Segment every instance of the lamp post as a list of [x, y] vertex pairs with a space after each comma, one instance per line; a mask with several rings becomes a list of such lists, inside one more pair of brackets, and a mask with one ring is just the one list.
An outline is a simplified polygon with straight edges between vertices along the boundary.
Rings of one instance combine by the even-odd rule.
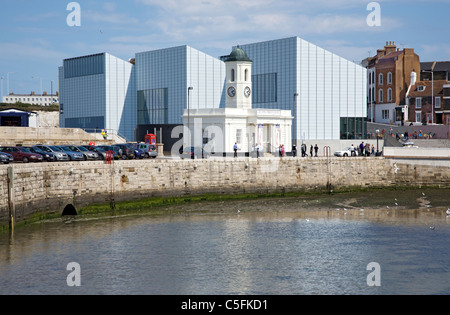
[[380, 155], [379, 150], [379, 134], [380, 132], [377, 128], [376, 132], [377, 138], [377, 147], [376, 156], [379, 156]]
[[7, 75], [7, 95], [11, 94], [10, 93], [9, 86], [9, 76], [10, 74], [14, 74], [17, 72], [8, 72]]
[[4, 77], [2, 76], [0, 77], [1, 83], [1, 97], [0, 102], [3, 102], [3, 81]]
[[294, 139], [294, 134], [296, 140], [296, 135], [295, 130], [296, 132], [296, 126], [295, 122], [296, 118], [295, 112], [296, 106], [296, 98], [299, 94], [297, 92], [293, 94], [293, 105], [292, 116], [294, 117], [293, 122], [293, 136], [292, 134], [291, 138]]
[[188, 87], [188, 129], [189, 139], [189, 143], [187, 144], [191, 145], [191, 141], [190, 126], [190, 91], [194, 90], [193, 89], [193, 87]]
[[42, 79], [41, 77], [33, 76], [32, 75], [32, 79], [40, 79], [40, 93], [41, 97], [43, 95], [42, 84]]
[[422, 72], [431, 73], [432, 87], [432, 107], [431, 112], [432, 116], [431, 123], [434, 124], [434, 74], [433, 67], [431, 71], [426, 70], [422, 70]]

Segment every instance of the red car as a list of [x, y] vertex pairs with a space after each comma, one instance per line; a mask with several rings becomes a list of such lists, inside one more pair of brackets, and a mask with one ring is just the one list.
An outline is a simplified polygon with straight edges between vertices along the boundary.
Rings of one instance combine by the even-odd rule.
[[10, 154], [14, 157], [14, 161], [21, 161], [25, 163], [32, 162], [39, 162], [43, 161], [43, 156], [39, 154], [31, 152], [29, 149], [21, 147], [0, 147], [0, 151], [5, 152]]

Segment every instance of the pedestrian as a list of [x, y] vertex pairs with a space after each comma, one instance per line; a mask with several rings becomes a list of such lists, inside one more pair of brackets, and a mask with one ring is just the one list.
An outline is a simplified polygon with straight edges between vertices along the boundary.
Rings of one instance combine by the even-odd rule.
[[233, 148], [234, 152], [234, 159], [235, 157], [236, 159], [237, 155], [238, 146], [236, 141]]
[[354, 145], [352, 144], [350, 148], [351, 156], [356, 156], [355, 149]]
[[281, 156], [282, 158], [285, 154], [285, 150], [284, 145], [281, 145]]
[[295, 144], [293, 144], [292, 151], [293, 157], [296, 157], [297, 155], [297, 149]]
[[255, 145], [256, 151], [256, 155], [258, 159], [259, 157], [259, 144], [257, 144]]
[[317, 144], [316, 143], [314, 148], [315, 152], [315, 157], [318, 157], [318, 150], [319, 148]]
[[107, 138], [107, 133], [105, 129], [102, 129], [101, 134], [103, 137], [105, 141]]
[[306, 153], [306, 147], [304, 143], [303, 145], [302, 143], [301, 148], [302, 157], [305, 157]]
[[360, 146], [359, 144], [359, 155], [362, 156], [364, 155], [364, 142], [361, 142]]
[[310, 148], [310, 156], [313, 157], [313, 145], [311, 145]]
[[375, 155], [375, 149], [373, 144], [372, 143], [371, 150], [371, 154], [374, 155]]

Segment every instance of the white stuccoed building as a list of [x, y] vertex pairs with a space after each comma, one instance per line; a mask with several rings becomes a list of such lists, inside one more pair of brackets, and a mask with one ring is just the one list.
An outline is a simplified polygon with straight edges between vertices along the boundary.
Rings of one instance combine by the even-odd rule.
[[252, 152], [258, 145], [260, 153], [271, 152], [278, 152], [280, 146], [284, 145], [286, 151], [290, 151], [292, 144], [292, 114], [290, 110], [252, 108], [252, 62], [243, 49], [238, 46], [225, 60], [226, 70], [225, 88], [226, 92], [225, 108], [190, 109], [189, 104], [183, 115], [183, 119], [186, 135], [191, 134], [183, 139], [185, 147], [190, 146], [200, 147], [205, 144], [205, 150], [216, 153], [231, 153], [236, 143], [240, 154]]

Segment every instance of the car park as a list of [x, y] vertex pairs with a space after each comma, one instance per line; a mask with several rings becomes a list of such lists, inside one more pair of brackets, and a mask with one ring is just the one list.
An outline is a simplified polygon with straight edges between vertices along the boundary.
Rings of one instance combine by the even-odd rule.
[[184, 158], [191, 159], [196, 159], [203, 158], [207, 159], [208, 158], [210, 154], [201, 147], [185, 147], [180, 155], [181, 159], [186, 159]]
[[12, 163], [14, 161], [14, 157], [10, 154], [5, 152], [1, 152], [0, 150], [0, 162], [6, 164]]
[[39, 154], [31, 152], [31, 151], [26, 148], [22, 147], [0, 147], [0, 150], [3, 152], [8, 153], [12, 155], [14, 159], [14, 161], [21, 161], [25, 163], [32, 162], [42, 162], [43, 160], [43, 156]]
[[98, 160], [99, 158], [99, 154], [93, 151], [90, 151], [84, 147], [82, 146], [68, 145], [64, 146], [67, 147], [67, 148], [74, 152], [77, 152], [83, 154], [83, 157], [85, 161], [88, 160]]
[[81, 147], [85, 148], [90, 151], [94, 152], [98, 154], [98, 159], [103, 160], [105, 160], [107, 156], [107, 155], [106, 151], [102, 148], [97, 146], [89, 145], [84, 145]]
[[348, 148], [334, 152], [334, 156], [341, 157], [345, 157], [357, 155], [356, 154], [354, 149], [353, 151], [351, 147], [348, 147]]
[[54, 153], [50, 152], [45, 152], [42, 150], [36, 147], [23, 147], [34, 153], [39, 154], [43, 156], [44, 161], [53, 162], [51, 161], [56, 161], [57, 159]]
[[60, 149], [70, 157], [68, 158], [72, 161], [80, 161], [84, 160], [84, 157], [82, 153], [72, 151], [69, 147], [63, 145], [59, 146], [53, 146]]
[[57, 161], [69, 161], [70, 159], [68, 155], [61, 150], [53, 146], [39, 144], [34, 146], [40, 149], [45, 152], [52, 153], [56, 156]]

